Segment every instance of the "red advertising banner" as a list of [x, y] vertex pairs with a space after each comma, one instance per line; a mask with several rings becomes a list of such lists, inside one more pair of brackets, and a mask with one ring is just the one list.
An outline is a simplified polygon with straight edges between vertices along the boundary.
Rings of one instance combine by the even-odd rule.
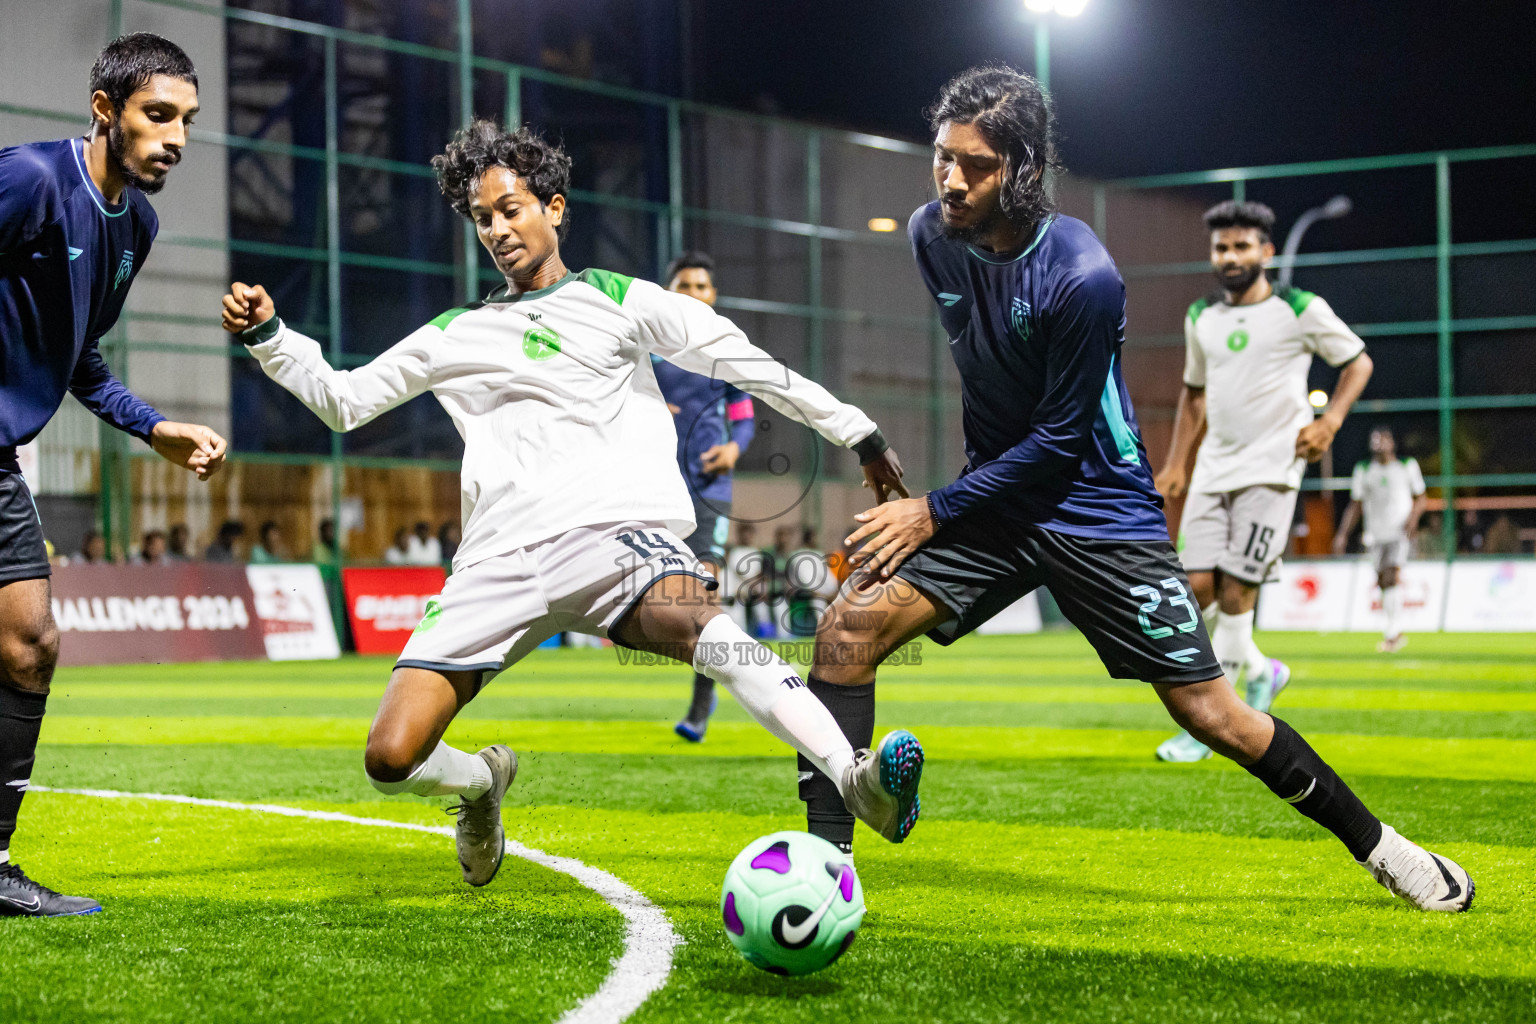
[[243, 565], [184, 564], [160, 566], [76, 565], [56, 567], [52, 580], [52, 610], [60, 632], [60, 665], [117, 664], [135, 662], [161, 663], [262, 658], [266, 656], [262, 625], [255, 612], [253, 594]]
[[400, 654], [422, 616], [427, 602], [441, 591], [447, 576], [440, 567], [387, 567], [383, 568], [344, 568], [342, 574], [348, 614], [351, 623], [356, 649], [361, 654]]

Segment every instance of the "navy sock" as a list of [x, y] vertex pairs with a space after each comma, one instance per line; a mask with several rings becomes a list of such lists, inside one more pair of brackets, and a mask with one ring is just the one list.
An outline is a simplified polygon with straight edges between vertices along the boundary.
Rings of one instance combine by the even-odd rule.
[[11, 837], [16, 828], [17, 818], [34, 762], [36, 748], [48, 695], [17, 689], [0, 683], [0, 851], [8, 850]]
[[1381, 839], [1382, 825], [1337, 774], [1294, 729], [1282, 720], [1272, 717], [1275, 729], [1271, 744], [1260, 759], [1245, 768], [1279, 797], [1304, 815], [1330, 831], [1344, 843], [1356, 861], [1364, 861]]
[[706, 721], [711, 713], [715, 683], [713, 679], [701, 673], [696, 673], [693, 682], [693, 694], [687, 720], [698, 723]]
[[[798, 755], [799, 797], [807, 805], [807, 831], [838, 846], [846, 852], [850, 852], [856, 819], [846, 808], [835, 782], [822, 773], [803, 755]], [[855, 750], [871, 747], [875, 716], [874, 683], [852, 686], [834, 685], [812, 675], [807, 677], [807, 687], [827, 708]]]

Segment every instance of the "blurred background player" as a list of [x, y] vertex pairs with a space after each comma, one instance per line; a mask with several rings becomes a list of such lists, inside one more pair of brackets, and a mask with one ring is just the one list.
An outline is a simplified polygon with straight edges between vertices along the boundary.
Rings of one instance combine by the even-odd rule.
[[1344, 555], [1350, 535], [1363, 516], [1364, 526], [1363, 544], [1376, 570], [1385, 624], [1378, 651], [1391, 654], [1407, 644], [1399, 625], [1402, 603], [1400, 584], [1401, 568], [1409, 558], [1426, 502], [1426, 488], [1418, 462], [1412, 457], [1397, 458], [1394, 435], [1387, 426], [1373, 428], [1369, 441], [1372, 459], [1355, 464], [1351, 482], [1351, 497], [1334, 540], [1334, 553]]
[[205, 479], [222, 466], [227, 442], [207, 427], [168, 421], [115, 378], [98, 349], [99, 339], [115, 324], [159, 227], [146, 196], [160, 191], [181, 156], [198, 103], [197, 76], [191, 60], [176, 44], [147, 32], [120, 37], [102, 50], [91, 70], [89, 135], [0, 149], [0, 916], [55, 916], [94, 913], [102, 908], [92, 899], [65, 896], [33, 881], [9, 857], [9, 847], [30, 775], [58, 651], [59, 635], [51, 611], [50, 567], [38, 514], [17, 462], [16, 447], [32, 441], [56, 413], [67, 391], [103, 421], [150, 444], [159, 455]]
[[[756, 433], [752, 398], [731, 384], [690, 372], [653, 354], [652, 367], [663, 396], [673, 414], [677, 437], [677, 459], [692, 498], [697, 529], [684, 540], [691, 551], [722, 578], [729, 532], [733, 469]], [[718, 295], [714, 279], [714, 261], [706, 253], [694, 251], [677, 256], [668, 266], [665, 276], [667, 290], [693, 297], [713, 308]], [[712, 678], [696, 671], [689, 709], [673, 730], [688, 741], [702, 742], [717, 699]]]
[[[1299, 289], [1274, 289], [1264, 271], [1276, 252], [1271, 237], [1275, 214], [1263, 203], [1228, 201], [1209, 209], [1203, 217], [1210, 236], [1210, 260], [1220, 290], [1190, 305], [1185, 324], [1186, 369], [1167, 458], [1156, 482], [1166, 498], [1186, 497], [1179, 533], [1178, 549], [1225, 675], [1255, 709], [1266, 712], [1291, 678], [1288, 666], [1262, 655], [1253, 640], [1254, 610], [1260, 586], [1275, 569], [1286, 546], [1305, 463], [1322, 457], [1374, 369], [1365, 347], [1322, 298]], [[1308, 373], [1314, 354], [1342, 371], [1328, 408], [1316, 418], [1308, 399]], [[1211, 749], [1183, 731], [1157, 747], [1159, 760], [1191, 763], [1211, 756]], [[1205, 432], [1190, 479], [1188, 457], [1203, 428]]]

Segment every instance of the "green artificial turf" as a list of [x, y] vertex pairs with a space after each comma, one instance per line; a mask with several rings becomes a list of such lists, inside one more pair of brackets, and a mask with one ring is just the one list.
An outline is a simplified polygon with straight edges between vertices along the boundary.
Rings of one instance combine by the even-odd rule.
[[[1397, 658], [1375, 655], [1371, 636], [1264, 635], [1260, 644], [1296, 670], [1275, 711], [1303, 731], [1385, 821], [1465, 865], [1477, 879], [1477, 901], [1468, 915], [1424, 915], [1387, 895], [1328, 837], [1231, 764], [1158, 765], [1151, 749], [1172, 730], [1149, 688], [1108, 679], [1078, 635], [970, 639], [880, 676], [880, 727], [912, 727], [928, 747], [921, 824], [899, 848], [862, 831], [855, 849], [870, 911], [854, 949], [827, 972], [781, 980], [745, 965], [724, 939], [717, 912], [720, 879], [734, 852], [758, 834], [803, 826], [791, 755], [725, 699], [704, 745], [686, 745], [669, 731], [686, 700], [687, 669], [620, 665], [613, 651], [541, 651], [485, 691], [447, 736], [462, 747], [503, 740], [520, 749], [521, 768], [504, 813], [513, 839], [608, 870], [658, 903], [683, 938], [670, 980], [633, 1021], [1436, 1021], [1536, 1021], [1536, 674], [1528, 636], [1420, 636]], [[222, 809], [38, 792], [28, 796], [12, 855], [42, 881], [103, 899], [105, 914], [63, 921], [1, 920], [0, 1020], [553, 1020], [598, 988], [624, 943], [619, 913], [565, 875], [512, 858], [489, 888], [463, 886], [448, 837]], [[39, 785], [166, 793], [287, 805], [441, 826], [444, 801], [380, 797], [361, 774], [361, 744], [390, 663], [352, 657], [335, 663], [141, 666], [60, 671], [33, 777]]]

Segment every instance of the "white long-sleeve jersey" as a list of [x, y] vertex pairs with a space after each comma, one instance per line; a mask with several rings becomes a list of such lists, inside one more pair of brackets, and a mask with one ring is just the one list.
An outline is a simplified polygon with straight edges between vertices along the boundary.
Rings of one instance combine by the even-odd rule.
[[846, 448], [874, 434], [877, 425], [860, 410], [784, 366], [748, 340], [733, 323], [696, 299], [611, 272], [587, 269], [540, 290], [509, 297], [501, 290], [484, 301], [446, 312], [360, 368], [342, 372], [328, 365], [318, 343], [276, 320], [257, 326], [245, 338], [266, 374], [296, 396], [334, 430], [349, 431], [423, 392], [431, 391], [449, 414], [465, 444], [461, 475], [462, 543], [453, 560], [456, 570], [579, 527], [625, 521], [658, 522], [684, 537], [695, 528], [691, 498], [677, 465], [675, 428], [647, 357], [653, 352], [688, 370], [728, 381]]

